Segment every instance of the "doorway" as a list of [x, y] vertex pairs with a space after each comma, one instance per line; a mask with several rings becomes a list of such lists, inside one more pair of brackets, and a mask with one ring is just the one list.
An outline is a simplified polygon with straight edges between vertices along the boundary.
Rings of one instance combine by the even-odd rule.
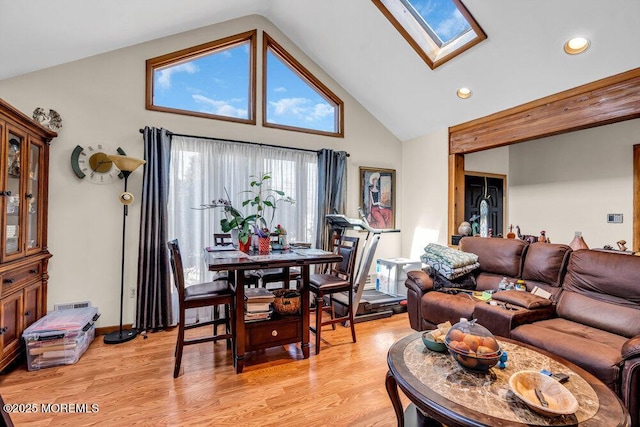
[[[465, 172], [465, 179], [464, 218], [471, 223], [470, 219], [476, 216], [480, 217], [480, 204], [482, 200], [486, 198], [488, 202], [489, 208], [488, 224], [493, 236], [503, 237], [505, 233], [504, 226], [504, 208], [505, 204], [504, 195], [504, 188], [506, 177], [502, 175], [475, 173]], [[479, 223], [479, 219], [475, 221]]]

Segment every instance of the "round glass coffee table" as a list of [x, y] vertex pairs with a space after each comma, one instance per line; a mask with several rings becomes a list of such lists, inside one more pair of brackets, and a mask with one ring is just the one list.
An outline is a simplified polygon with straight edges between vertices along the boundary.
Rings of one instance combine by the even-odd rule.
[[[459, 426], [578, 426], [626, 427], [630, 425], [629, 415], [619, 398], [603, 383], [591, 374], [563, 359], [522, 343], [498, 337], [501, 348], [509, 354], [506, 369], [492, 368], [485, 374], [471, 373], [461, 368], [448, 353], [433, 352], [425, 347], [419, 332], [404, 338], [392, 345], [387, 358], [389, 369], [386, 379], [386, 388], [397, 416], [399, 426], [411, 425], [436, 426], [442, 423], [450, 427]], [[575, 396], [580, 406], [576, 414], [552, 418], [539, 415], [531, 410], [510, 391], [508, 384], [509, 377], [518, 370], [543, 370], [569, 375], [569, 381], [563, 385]], [[399, 397], [398, 387], [413, 403], [404, 411]]]

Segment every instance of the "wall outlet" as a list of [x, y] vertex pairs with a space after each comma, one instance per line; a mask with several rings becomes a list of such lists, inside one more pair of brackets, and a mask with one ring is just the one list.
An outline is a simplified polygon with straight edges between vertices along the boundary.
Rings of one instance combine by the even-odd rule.
[[129, 298], [135, 298], [136, 296], [136, 288], [132, 287], [129, 290]]

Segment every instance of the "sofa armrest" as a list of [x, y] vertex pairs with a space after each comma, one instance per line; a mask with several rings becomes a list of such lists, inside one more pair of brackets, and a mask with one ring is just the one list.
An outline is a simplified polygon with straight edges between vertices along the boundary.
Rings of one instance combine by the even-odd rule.
[[408, 271], [405, 283], [407, 290], [407, 309], [409, 317], [410, 325], [413, 329], [418, 331], [423, 330], [421, 308], [423, 295], [433, 290], [433, 283], [430, 277], [422, 270], [418, 270], [414, 271]]
[[504, 291], [499, 291], [493, 294], [492, 299], [521, 307], [530, 310], [544, 307], [551, 306], [552, 302], [548, 299], [526, 292], [515, 290], [502, 290]]
[[622, 355], [623, 359], [628, 360], [636, 357], [640, 357], [640, 335], [631, 338], [624, 343], [622, 349]]
[[[550, 305], [529, 309], [509, 304], [502, 305], [492, 305], [488, 303], [478, 303], [475, 307], [473, 315], [477, 322], [488, 329], [495, 335], [507, 338], [511, 338], [511, 331], [521, 325], [549, 319], [555, 317], [555, 307]], [[520, 291], [513, 291], [518, 292], [523, 293]]]
[[629, 412], [631, 417], [631, 425], [636, 426], [640, 426], [640, 335], [636, 335], [626, 341], [623, 345], [621, 352], [624, 362], [621, 378], [619, 395]]
[[433, 291], [433, 282], [431, 278], [427, 273], [422, 270], [416, 270], [407, 272], [407, 280], [405, 281], [405, 285], [407, 288], [415, 290], [415, 291], [423, 294], [429, 291]]

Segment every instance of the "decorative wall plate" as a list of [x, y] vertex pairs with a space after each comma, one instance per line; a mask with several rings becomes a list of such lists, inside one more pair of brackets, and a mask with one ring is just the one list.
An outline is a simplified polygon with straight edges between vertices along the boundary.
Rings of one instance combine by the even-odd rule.
[[61, 117], [55, 110], [51, 109], [46, 114], [44, 108], [39, 107], [34, 110], [33, 114], [33, 118], [37, 121], [43, 126], [48, 128], [53, 131], [59, 130], [62, 126], [62, 121]]

